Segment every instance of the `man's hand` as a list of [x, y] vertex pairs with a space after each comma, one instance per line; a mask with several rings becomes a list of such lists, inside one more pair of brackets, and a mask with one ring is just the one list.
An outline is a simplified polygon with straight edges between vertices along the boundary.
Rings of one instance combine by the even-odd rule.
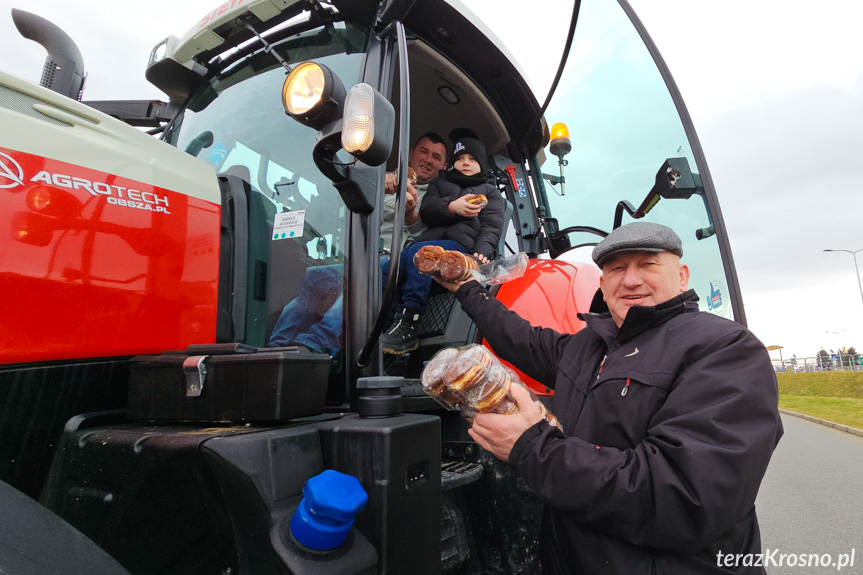
[[432, 275], [432, 279], [449, 291], [454, 293], [464, 284], [476, 280], [472, 278], [462, 281], [449, 281], [444, 279], [437, 275]]
[[405, 210], [406, 214], [414, 211], [417, 207], [417, 203], [418, 195], [416, 190], [411, 184], [407, 184], [407, 192], [406, 197]]
[[385, 173], [385, 194], [395, 194], [398, 182], [397, 174], [391, 172]]
[[482, 209], [482, 208], [467, 201], [467, 198], [472, 197], [468, 195], [458, 198], [449, 204], [447, 209], [452, 213], [465, 217], [474, 217], [478, 216]]
[[[405, 211], [404, 224], [408, 226], [415, 224], [419, 219], [419, 214], [417, 209], [418, 199], [418, 195], [416, 189], [408, 182], [405, 203]], [[394, 173], [385, 173], [385, 194], [395, 194], [397, 189], [398, 181], [398, 176]]]
[[531, 398], [529, 392], [520, 385], [514, 385], [509, 389], [520, 410], [510, 415], [486, 414], [476, 413], [473, 426], [467, 432], [482, 447], [503, 461], [507, 462], [514, 445], [524, 432], [542, 419], [541, 409]]
[[411, 184], [407, 184], [407, 188], [405, 210], [404, 224], [410, 226], [416, 223], [419, 219], [419, 213], [417, 209], [417, 205], [418, 195], [416, 190]]

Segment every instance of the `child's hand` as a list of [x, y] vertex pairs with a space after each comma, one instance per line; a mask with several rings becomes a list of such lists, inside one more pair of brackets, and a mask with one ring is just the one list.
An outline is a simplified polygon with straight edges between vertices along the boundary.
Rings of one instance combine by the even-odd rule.
[[473, 257], [479, 261], [479, 263], [483, 265], [489, 263], [490, 261], [487, 257], [481, 254], [475, 253], [474, 252]]
[[458, 198], [449, 204], [447, 208], [449, 212], [468, 218], [478, 216], [482, 208], [470, 203], [467, 198], [471, 196], [463, 196]]

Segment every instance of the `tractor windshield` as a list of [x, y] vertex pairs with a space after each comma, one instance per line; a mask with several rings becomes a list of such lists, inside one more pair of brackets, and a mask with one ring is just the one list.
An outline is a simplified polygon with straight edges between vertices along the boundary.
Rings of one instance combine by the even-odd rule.
[[[191, 98], [181, 118], [166, 134], [166, 140], [212, 166], [215, 173], [236, 176], [245, 183], [248, 200], [248, 244], [245, 334], [234, 332], [226, 338], [260, 347], [266, 346], [284, 307], [292, 302], [302, 318], [294, 318], [294, 326], [329, 312], [335, 338], [307, 344], [316, 351], [335, 354], [341, 345], [342, 319], [340, 302], [344, 295], [343, 270], [347, 263], [346, 209], [337, 190], [313, 163], [312, 154], [317, 132], [287, 117], [280, 99], [287, 70], [263, 45], [243, 58], [222, 58], [231, 63], [210, 81], [209, 85]], [[274, 45], [276, 53], [290, 65], [308, 60], [324, 64], [343, 81], [348, 90], [359, 80], [367, 33], [353, 24], [339, 22], [300, 33]], [[318, 270], [325, 270], [326, 285], [312, 286], [305, 279]], [[322, 293], [309, 294], [309, 289]]]
[[[558, 183], [544, 183], [550, 215], [558, 220], [558, 230], [573, 226], [591, 226], [607, 232], [612, 230], [616, 207], [620, 201], [628, 201], [634, 208], [642, 204], [653, 186], [658, 171], [668, 158], [686, 158], [692, 172], [700, 172], [696, 153], [697, 141], [689, 139], [679, 112], [663, 77], [636, 29], [616, 1], [584, 0], [581, 4], [578, 23], [568, 66], [546, 116], [550, 121], [567, 123], [573, 151], [563, 158], [566, 162], [564, 190]], [[712, 228], [712, 220], [702, 195], [695, 194], [686, 199], [661, 199], [641, 220], [662, 223], [673, 228], [683, 240], [684, 262], [689, 264], [692, 274], [690, 285], [699, 294], [701, 309], [732, 318], [729, 290], [720, 250], [719, 237]], [[569, 235], [569, 245], [595, 244], [601, 237], [580, 232]], [[558, 158], [549, 153], [541, 171], [549, 175], [559, 174]], [[565, 254], [562, 258], [589, 261], [591, 246]], [[632, 216], [624, 212], [621, 224], [633, 221]]]

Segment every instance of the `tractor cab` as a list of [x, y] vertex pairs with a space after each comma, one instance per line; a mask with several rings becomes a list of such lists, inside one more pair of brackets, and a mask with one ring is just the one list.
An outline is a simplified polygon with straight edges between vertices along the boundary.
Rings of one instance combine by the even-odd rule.
[[[213, 19], [206, 27], [227, 36], [216, 48], [201, 52], [191, 40], [168, 39], [154, 50], [147, 77], [159, 87], [178, 86], [189, 73], [190, 62], [175, 62], [179, 55], [206, 69], [186, 91], [172, 96], [187, 103], [165, 130], [162, 139], [208, 163], [221, 180], [243, 188], [248, 204], [248, 219], [229, 222], [236, 228], [248, 226], [248, 232], [225, 230], [230, 237], [248, 237], [247, 248], [229, 243], [220, 255], [220, 310], [217, 341], [234, 341], [265, 348], [282, 313], [288, 314], [295, 326], [289, 330], [296, 342], [333, 357], [329, 399], [346, 405], [356, 400], [355, 381], [362, 374], [397, 372], [417, 379], [424, 360], [445, 345], [462, 345], [471, 339], [471, 321], [458, 311], [451, 296], [434, 295], [421, 327], [423, 347], [404, 364], [387, 371], [377, 347], [381, 318], [388, 319], [395, 289], [383, 283], [379, 264], [381, 257], [396, 259], [406, 233], [396, 229], [397, 245], [386, 245], [380, 234], [384, 211], [383, 179], [385, 171], [407, 172], [400, 164], [418, 137], [431, 131], [444, 137], [445, 155], [451, 147], [448, 135], [466, 127], [485, 143], [493, 162], [490, 166], [507, 198], [506, 222], [498, 256], [521, 251], [520, 237], [539, 238], [539, 222], [531, 201], [517, 201], [516, 185], [528, 186], [527, 155], [540, 151], [546, 125], [538, 120], [539, 106], [517, 65], [489, 31], [474, 27], [458, 3], [414, 3], [396, 34], [396, 25], [369, 18], [370, 12], [337, 2], [325, 10], [313, 10], [299, 2], [295, 11], [265, 22], [239, 24], [235, 9]], [[392, 104], [386, 153], [371, 166], [332, 148], [334, 125], [342, 123], [345, 94], [361, 83]], [[320, 108], [293, 115], [285, 107], [286, 82], [310, 82], [302, 73], [305, 66], [327, 80]], [[222, 286], [245, 286], [245, 294], [227, 296]], [[342, 100], [335, 105], [332, 83]], [[404, 184], [398, 197], [403, 211]], [[235, 323], [240, 309], [244, 325]], [[532, 253], [541, 252], [535, 238]], [[294, 69], [300, 80], [289, 77]]]
[[[686, 253], [699, 261], [694, 279], [705, 309], [731, 317], [742, 313], [730, 258], [712, 185], [683, 104], [660, 59], [643, 43], [640, 25], [628, 6], [587, 1], [578, 8], [578, 25], [567, 66], [545, 116], [560, 122], [566, 136], [550, 132], [524, 74], [494, 34], [457, 2], [415, 3], [399, 23], [389, 10], [374, 21], [360, 8], [337, 3], [318, 11], [299, 3], [281, 16], [258, 22], [253, 13], [234, 8], [210, 17], [202, 27], [224, 38], [205, 50], [200, 35], [166, 39], [153, 52], [147, 78], [186, 105], [164, 130], [163, 139], [212, 166], [215, 173], [246, 188], [249, 226], [247, 248], [221, 252], [218, 341], [238, 341], [257, 347], [265, 347], [282, 312], [289, 313], [296, 327], [289, 332], [301, 343], [334, 357], [329, 400], [348, 404], [356, 400], [355, 381], [361, 374], [390, 373], [416, 379], [424, 364], [440, 347], [466, 344], [477, 337], [450, 295], [434, 289], [420, 323], [420, 349], [402, 358], [380, 356], [376, 344], [396, 299], [394, 281], [384, 284], [378, 265], [380, 256], [398, 258], [398, 245], [385, 245], [379, 233], [384, 215], [383, 173], [403, 169], [409, 149], [422, 134], [441, 134], [450, 148], [449, 136], [467, 128], [486, 144], [496, 182], [508, 202], [498, 257], [525, 251], [532, 259], [531, 267], [562, 269], [544, 260], [568, 261], [582, 275], [557, 294], [555, 305], [525, 304], [530, 317], [551, 316], [550, 307], [568, 307], [567, 317], [588, 309], [596, 289], [596, 275], [586, 250], [614, 228], [637, 217], [664, 223], [680, 231]], [[391, 137], [375, 161], [347, 153], [339, 140], [345, 95], [362, 83], [392, 104], [393, 112], [375, 111]], [[285, 109], [290, 70], [321, 65], [318, 107], [295, 115]], [[533, 281], [501, 287], [505, 301], [520, 300]], [[559, 317], [550, 325], [566, 331], [580, 328], [578, 320], [562, 323]], [[230, 284], [241, 289], [229, 298], [222, 287]], [[232, 321], [244, 307], [244, 326]], [[560, 175], [547, 174], [556, 159]], [[531, 382], [536, 392], [546, 393], [543, 385]], [[224, 276], [233, 265], [238, 277]], [[326, 338], [308, 334], [325, 329]]]

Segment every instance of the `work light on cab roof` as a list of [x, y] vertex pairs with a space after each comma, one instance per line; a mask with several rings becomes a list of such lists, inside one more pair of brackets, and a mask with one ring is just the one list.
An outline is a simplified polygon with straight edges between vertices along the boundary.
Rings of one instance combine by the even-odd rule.
[[391, 151], [395, 115], [393, 105], [369, 85], [361, 83], [353, 87], [348, 94], [345, 103], [345, 111], [342, 132], [342, 145], [344, 149], [368, 165], [377, 166], [385, 162]]
[[311, 62], [305, 62], [296, 66], [288, 75], [282, 88], [282, 102], [287, 114], [302, 124], [318, 130], [339, 118], [341, 110], [345, 97], [345, 88], [340, 79], [329, 70], [326, 66]]

